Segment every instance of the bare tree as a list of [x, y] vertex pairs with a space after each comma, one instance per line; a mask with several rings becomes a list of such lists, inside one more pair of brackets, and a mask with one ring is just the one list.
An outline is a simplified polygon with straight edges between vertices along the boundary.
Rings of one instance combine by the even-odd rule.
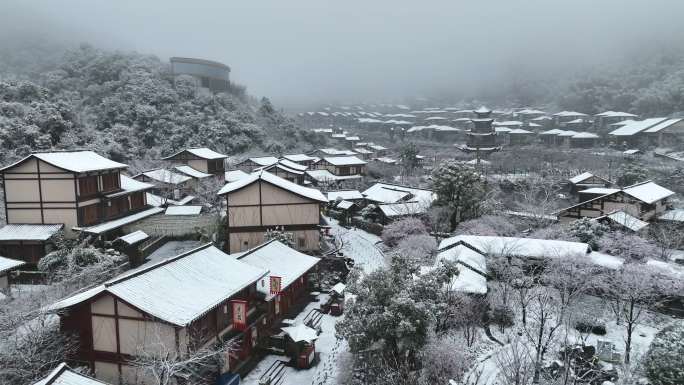
[[562, 188], [556, 181], [548, 177], [534, 176], [523, 181], [516, 189], [514, 196], [515, 198], [515, 204], [517, 209], [524, 212], [530, 219], [534, 221], [535, 227], [542, 227], [552, 223], [548, 214], [559, 207], [559, 205], [557, 197]]
[[599, 273], [599, 269], [585, 258], [572, 256], [561, 258], [554, 258], [547, 262], [541, 277], [542, 283], [556, 289], [558, 294], [562, 312], [565, 313], [572, 304], [582, 295], [597, 284], [597, 277]]
[[498, 351], [493, 358], [498, 369], [498, 375], [497, 379], [504, 385], [526, 385], [531, 384], [535, 373], [534, 357], [528, 346], [521, 337], [517, 336], [512, 342]]
[[663, 294], [670, 290], [675, 290], [673, 286], [667, 288], [664, 282], [675, 283], [657, 275], [649, 266], [629, 264], [625, 264], [621, 268], [610, 273], [606, 277], [604, 290], [608, 293], [611, 310], [625, 323], [625, 351], [624, 360], [626, 364], [630, 363], [633, 333], [642, 320], [647, 306], [652, 305]]
[[178, 350], [175, 344], [170, 344], [162, 338], [162, 332], [153, 332], [153, 339], [144, 346], [140, 346], [130, 364], [138, 369], [138, 374], [141, 378], [152, 379], [155, 385], [168, 385], [175, 384], [179, 381], [191, 384], [208, 384], [213, 383], [216, 373], [221, 371], [224, 366], [230, 352], [235, 349], [239, 341], [235, 340], [230, 340], [223, 342], [219, 341], [200, 348], [183, 352]]
[[563, 324], [561, 305], [559, 301], [555, 298], [550, 288], [540, 286], [536, 286], [530, 293], [531, 300], [529, 311], [529, 321], [523, 325], [523, 332], [533, 349], [534, 375], [534, 382], [538, 384], [541, 372], [541, 367], [545, 354], [556, 340], [557, 333]]

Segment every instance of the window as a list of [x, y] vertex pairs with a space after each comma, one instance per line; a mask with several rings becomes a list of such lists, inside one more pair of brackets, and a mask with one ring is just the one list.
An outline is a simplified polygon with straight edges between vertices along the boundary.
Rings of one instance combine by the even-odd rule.
[[207, 161], [208, 173], [214, 173], [221, 172], [225, 170], [224, 166], [224, 162], [223, 159], [218, 159], [214, 160], [209, 160]]
[[119, 197], [107, 202], [106, 210], [106, 214], [107, 218], [115, 217], [119, 215], [128, 211], [128, 197]]
[[98, 187], [97, 176], [89, 176], [83, 177], [78, 179], [79, 191], [79, 197], [85, 197], [95, 195], [98, 191]]
[[298, 247], [300, 248], [304, 248], [306, 245], [306, 239], [302, 237], [298, 238]]
[[96, 205], [91, 205], [79, 208], [81, 216], [80, 225], [89, 225], [97, 223], [99, 216], [99, 205], [95, 204]]
[[144, 192], [141, 192], [130, 195], [131, 206], [131, 210], [135, 210], [144, 207]]
[[102, 175], [102, 179], [103, 191], [111, 191], [118, 190], [120, 185], [119, 180], [119, 174], [117, 173], [109, 173], [111, 174], [106, 174]]

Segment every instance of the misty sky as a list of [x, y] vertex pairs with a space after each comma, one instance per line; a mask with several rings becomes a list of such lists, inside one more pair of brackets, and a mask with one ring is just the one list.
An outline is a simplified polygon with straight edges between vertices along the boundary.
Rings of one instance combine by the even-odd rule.
[[656, 46], [684, 42], [684, 29], [681, 19], [684, 14], [684, 0], [490, 0], [486, 1], [432, 0], [413, 1], [403, 0], [207, 0], [203, 1], [145, 0], [0, 0], [0, 33], [13, 35], [36, 34], [76, 42], [88, 42], [104, 48], [130, 50], [155, 54], [165, 60], [171, 56], [198, 57], [220, 61], [231, 66], [234, 81], [247, 85], [250, 94], [269, 97], [283, 107], [300, 107], [329, 101], [352, 102], [375, 100], [400, 101], [407, 97], [467, 92], [483, 84], [495, 84], [501, 78], [556, 71], [573, 71], [589, 65], [609, 65], [625, 55]]

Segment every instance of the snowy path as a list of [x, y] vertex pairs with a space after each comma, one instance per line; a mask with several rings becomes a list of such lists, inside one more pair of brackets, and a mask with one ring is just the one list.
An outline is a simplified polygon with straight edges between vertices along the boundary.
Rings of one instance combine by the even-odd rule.
[[[345, 351], [347, 348], [346, 342], [335, 337], [335, 324], [340, 318], [325, 314], [322, 319], [321, 327], [322, 331], [316, 343], [316, 350], [319, 354], [319, 361], [317, 365], [310, 369], [304, 370], [299, 370], [286, 366], [284, 380], [281, 385], [334, 385], [337, 383], [338, 361], [339, 354]], [[268, 355], [240, 382], [245, 385], [259, 385], [259, 378], [263, 372], [269, 368], [274, 361], [279, 360], [287, 360], [286, 356], [274, 355]], [[327, 295], [323, 293], [319, 298], [321, 302], [311, 302], [295, 319], [295, 323], [301, 323], [303, 319], [311, 309], [319, 307], [326, 299]]]
[[357, 265], [362, 267], [364, 272], [369, 273], [386, 265], [385, 257], [383, 253], [377, 245], [382, 242], [380, 237], [357, 228], [347, 229], [339, 225], [335, 219], [327, 218], [332, 230], [332, 234], [343, 243], [341, 250], [345, 256], [353, 259]]

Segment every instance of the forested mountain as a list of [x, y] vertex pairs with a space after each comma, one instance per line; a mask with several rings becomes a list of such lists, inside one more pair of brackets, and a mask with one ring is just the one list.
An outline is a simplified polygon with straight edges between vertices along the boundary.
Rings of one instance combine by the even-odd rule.
[[568, 82], [555, 97], [560, 108], [580, 111], [588, 113], [596, 113], [609, 110], [633, 112], [645, 116], [660, 116], [674, 114], [684, 114], [684, 53], [677, 51], [668, 51], [651, 54], [646, 54], [641, 57], [619, 67], [605, 69], [601, 71], [586, 73]]
[[301, 131], [265, 98], [258, 102], [246, 95], [244, 87], [235, 86], [231, 93], [212, 95], [198, 93], [189, 78], [180, 77], [174, 82], [168, 64], [153, 56], [134, 53], [107, 52], [85, 44], [58, 55], [52, 55], [50, 61], [34, 65], [16, 56], [7, 56], [0, 61], [0, 144], [4, 151], [0, 153], [0, 163], [4, 164], [25, 155], [34, 149], [71, 148], [88, 147], [118, 161], [129, 161], [135, 159], [155, 159], [164, 154], [189, 146], [208, 146], [226, 154], [263, 150], [278, 152], [307, 145], [307, 141], [315, 139]]

